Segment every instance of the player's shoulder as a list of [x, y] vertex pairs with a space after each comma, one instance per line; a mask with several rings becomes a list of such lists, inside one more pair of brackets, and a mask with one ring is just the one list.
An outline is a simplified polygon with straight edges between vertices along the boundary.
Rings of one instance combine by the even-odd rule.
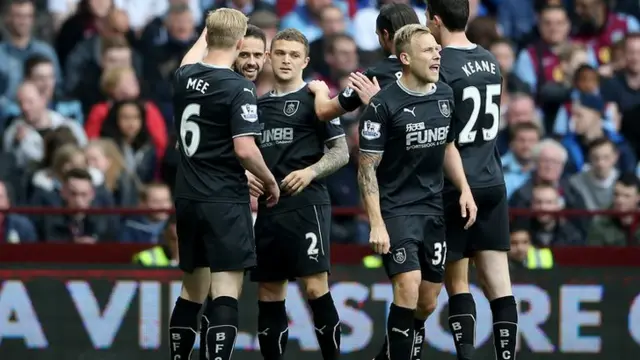
[[438, 81], [435, 85], [435, 90], [434, 97], [453, 97], [454, 93], [453, 89], [446, 83], [442, 81]]
[[402, 71], [401, 63], [395, 56], [391, 56], [381, 60], [374, 65], [368, 68], [364, 73], [367, 77], [371, 78], [376, 77], [395, 77], [396, 72]]
[[475, 44], [467, 48], [462, 48], [450, 46], [443, 48], [441, 54], [442, 59], [441, 64], [441, 73], [447, 82], [460, 78], [468, 76], [470, 72], [480, 71], [484, 70], [495, 73], [500, 77], [500, 70], [496, 58], [491, 52], [479, 45]]
[[402, 90], [396, 80], [395, 82], [390, 83], [386, 86], [382, 87], [380, 91], [371, 98], [370, 103], [374, 101], [383, 104], [387, 105], [395, 99], [403, 94]]

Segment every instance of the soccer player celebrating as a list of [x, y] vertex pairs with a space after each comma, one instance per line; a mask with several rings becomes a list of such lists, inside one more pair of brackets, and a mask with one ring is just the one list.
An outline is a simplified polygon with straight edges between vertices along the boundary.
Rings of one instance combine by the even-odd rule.
[[279, 186], [264, 161], [254, 139], [260, 133], [254, 84], [230, 69], [235, 61], [247, 28], [247, 18], [240, 11], [223, 8], [208, 14], [206, 27], [199, 39], [185, 56], [173, 79], [176, 130], [179, 135], [178, 147], [181, 160], [176, 176], [175, 201], [179, 246], [180, 268], [184, 273], [181, 293], [176, 303], [170, 319], [170, 351], [172, 359], [188, 359], [194, 343], [198, 325], [198, 314], [207, 295], [212, 296], [204, 311], [210, 323], [204, 332], [209, 359], [231, 359], [238, 326], [238, 297], [242, 286], [245, 269], [255, 266], [256, 262], [251, 212], [249, 206], [249, 191], [245, 169], [256, 175], [264, 185], [264, 190], [269, 207], [277, 204], [280, 193]]
[[250, 81], [255, 82], [262, 70], [266, 59], [266, 36], [263, 30], [254, 25], [249, 24], [237, 58], [234, 64], [234, 69], [240, 74]]
[[394, 38], [395, 49], [402, 64], [402, 74], [399, 80], [383, 89], [373, 97], [360, 119], [360, 155], [358, 182], [371, 227], [370, 242], [376, 252], [383, 255], [384, 267], [393, 285], [393, 299], [388, 316], [386, 338], [389, 359], [408, 360], [413, 359], [415, 339], [423, 328], [424, 321], [414, 321], [421, 283], [426, 285], [429, 295], [421, 299], [428, 308], [434, 308], [440, 291], [446, 258], [445, 223], [442, 197], [443, 175], [447, 175], [461, 192], [458, 211], [468, 218], [467, 226], [473, 224], [477, 210], [466, 180], [459, 153], [453, 142], [454, 134], [450, 127], [454, 99], [451, 88], [438, 80], [440, 64], [438, 45], [427, 27], [414, 24], [400, 28]]
[[[323, 179], [348, 163], [349, 155], [345, 136], [338, 119], [325, 123], [318, 121], [314, 108], [314, 99], [303, 79], [303, 71], [309, 61], [309, 44], [304, 35], [296, 29], [287, 29], [278, 33], [272, 41], [269, 55], [274, 73], [275, 82], [273, 91], [257, 100], [262, 134], [259, 145], [266, 162], [285, 192], [277, 206], [269, 208], [264, 196], [260, 197], [258, 215], [255, 226], [257, 258], [257, 267], [251, 271], [251, 279], [259, 283], [259, 293], [258, 338], [261, 352], [265, 360], [281, 360], [288, 340], [288, 320], [285, 307], [287, 280], [298, 278], [303, 285], [313, 316], [317, 338], [324, 360], [338, 359], [340, 351], [340, 322], [328, 285], [331, 208], [329, 195]], [[250, 178], [253, 191], [260, 195], [262, 186], [259, 180]]]
[[448, 250], [445, 284], [449, 297], [449, 324], [456, 347], [458, 359], [465, 360], [472, 359], [474, 343], [476, 308], [468, 286], [468, 271], [469, 257], [473, 260], [486, 297], [490, 302], [494, 325], [493, 332], [497, 360], [514, 360], [516, 355], [517, 313], [516, 302], [512, 294], [507, 255], [510, 246], [508, 208], [500, 155], [495, 146], [500, 122], [501, 75], [497, 61], [491, 53], [466, 39], [465, 30], [469, 15], [469, 0], [428, 0], [427, 15], [430, 29], [443, 46], [440, 78], [453, 88], [456, 101], [452, 124], [457, 133], [456, 144], [462, 156], [466, 175], [474, 197], [480, 207], [476, 224], [467, 230], [459, 213], [458, 204], [459, 192], [447, 181], [443, 193], [445, 207]]
[[[374, 66], [366, 70], [364, 74], [359, 73], [350, 75], [350, 82], [361, 86], [355, 87], [348, 87], [332, 100], [329, 96], [329, 90], [317, 81], [309, 84], [310, 88], [315, 94], [315, 109], [321, 121], [328, 121], [355, 110], [363, 104], [368, 104], [368, 99], [378, 91], [380, 86], [384, 87], [396, 81], [402, 74], [402, 65], [396, 56], [393, 40], [397, 30], [408, 24], [419, 24], [419, 20], [413, 8], [409, 5], [392, 3], [384, 5], [381, 9], [376, 21], [376, 31], [381, 46], [387, 57]], [[365, 81], [370, 78], [373, 83]]]

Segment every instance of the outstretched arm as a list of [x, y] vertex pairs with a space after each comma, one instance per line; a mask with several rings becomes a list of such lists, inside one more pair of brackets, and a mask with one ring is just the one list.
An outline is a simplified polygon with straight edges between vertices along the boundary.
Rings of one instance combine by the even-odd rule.
[[207, 50], [207, 46], [206, 37], [207, 31], [206, 26], [205, 28], [195, 43], [191, 48], [185, 55], [182, 60], [180, 67], [196, 63], [202, 61], [205, 55]]
[[372, 228], [384, 225], [380, 207], [379, 190], [376, 174], [376, 170], [382, 159], [382, 152], [368, 152], [360, 150], [357, 179], [365, 210], [368, 215], [370, 224]]

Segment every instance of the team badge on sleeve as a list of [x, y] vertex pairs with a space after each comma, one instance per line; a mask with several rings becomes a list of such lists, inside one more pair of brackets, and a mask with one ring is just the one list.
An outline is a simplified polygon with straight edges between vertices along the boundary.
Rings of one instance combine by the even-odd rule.
[[257, 105], [253, 104], [245, 104], [241, 106], [241, 117], [246, 121], [250, 122], [254, 122], [258, 120], [258, 118]]
[[451, 113], [450, 105], [448, 100], [438, 100], [438, 106], [441, 113], [444, 117], [450, 117]]
[[293, 116], [298, 110], [300, 103], [298, 100], [287, 100], [286, 102], [285, 100], [283, 111], [286, 116]]
[[341, 125], [340, 118], [336, 118], [330, 121], [330, 122], [332, 125], [339, 126]]
[[381, 135], [380, 131], [381, 127], [380, 123], [373, 122], [369, 120], [366, 120], [363, 125], [362, 131], [361, 133], [363, 138], [370, 140], [378, 139]]

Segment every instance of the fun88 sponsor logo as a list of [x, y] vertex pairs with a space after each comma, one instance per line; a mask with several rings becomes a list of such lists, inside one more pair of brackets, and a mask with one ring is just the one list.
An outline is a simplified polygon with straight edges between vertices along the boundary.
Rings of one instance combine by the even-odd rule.
[[449, 126], [445, 126], [427, 129], [424, 123], [420, 122], [421, 123], [411, 123], [406, 125], [406, 149], [410, 150], [440, 146], [446, 143], [447, 135], [449, 130]]

